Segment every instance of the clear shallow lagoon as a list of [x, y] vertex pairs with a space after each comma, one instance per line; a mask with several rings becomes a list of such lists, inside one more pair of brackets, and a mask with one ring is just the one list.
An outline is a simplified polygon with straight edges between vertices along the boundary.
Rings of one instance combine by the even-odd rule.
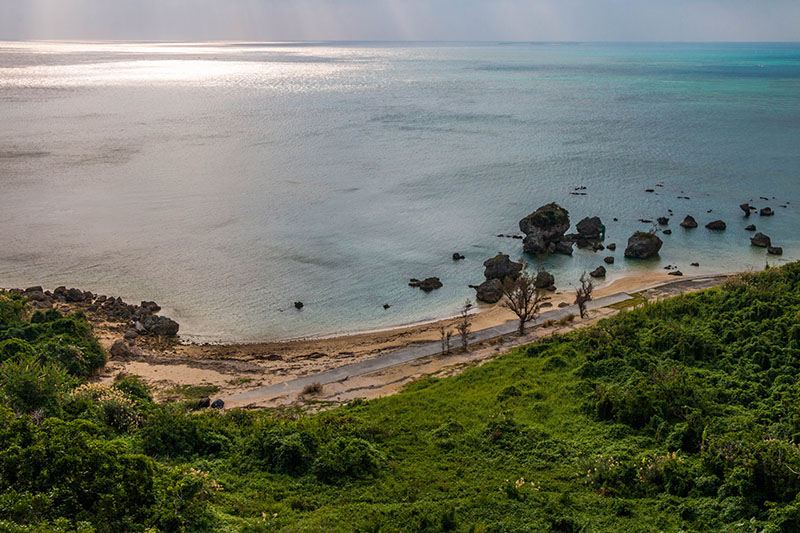
[[[494, 236], [518, 231], [517, 221], [542, 204], [555, 200], [570, 210], [573, 224], [585, 216], [599, 215], [608, 226], [607, 241], [619, 244], [609, 278], [675, 263], [687, 274], [764, 267], [765, 250], [750, 247], [745, 225], [754, 223], [784, 249], [783, 261], [798, 258], [800, 244], [800, 45], [784, 44], [198, 44], [0, 43], [0, 286], [67, 285], [135, 300], [154, 299], [182, 325], [182, 334], [198, 340], [269, 340], [362, 330], [450, 315], [474, 292], [466, 285], [482, 281], [482, 262], [499, 251], [520, 257], [522, 242]], [[675, 212], [659, 261], [634, 262], [621, 259], [630, 232], [653, 227], [637, 220], [665, 215], [669, 207]], [[554, 256], [545, 262], [563, 288], [607, 255], [576, 250], [574, 257]], [[440, 276], [445, 287], [429, 294], [407, 286], [409, 277]], [[737, 204], [751, 200], [755, 206], [772, 206], [776, 216], [743, 218]], [[702, 225], [719, 217], [728, 223], [728, 231], [714, 235]], [[677, 226], [685, 214], [694, 215], [702, 226], [690, 232]], [[587, 196], [569, 195], [576, 186], [587, 186]], [[449, 257], [457, 250], [468, 258], [456, 264]], [[293, 309], [295, 299], [307, 304], [300, 313]]]

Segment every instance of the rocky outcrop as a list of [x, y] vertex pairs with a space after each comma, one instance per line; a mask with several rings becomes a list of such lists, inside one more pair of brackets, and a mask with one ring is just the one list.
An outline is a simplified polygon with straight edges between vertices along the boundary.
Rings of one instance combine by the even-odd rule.
[[720, 220], [717, 220], [707, 223], [705, 227], [710, 230], [717, 231], [724, 231], [726, 228], [726, 224], [724, 221]]
[[515, 280], [518, 278], [523, 267], [522, 263], [511, 261], [507, 254], [498, 254], [498, 255], [484, 262], [485, 270], [484, 275], [487, 280], [496, 279], [503, 281], [508, 277]]
[[739, 205], [740, 209], [744, 212], [744, 217], [749, 217], [750, 215], [751, 207], [748, 203], [744, 203]]
[[679, 270], [673, 270], [668, 273], [668, 275], [675, 276], [683, 276], [683, 273]]
[[465, 256], [457, 252], [456, 252], [452, 254], [452, 257], [453, 261], [457, 261], [465, 259]]
[[294, 304], [293, 304], [296, 309], [299, 310], [303, 309], [304, 305], [305, 304], [301, 301], [295, 301]]
[[624, 254], [626, 258], [645, 259], [656, 256], [661, 248], [663, 243], [659, 237], [653, 233], [639, 231], [633, 234], [628, 240], [627, 246]]
[[607, 245], [607, 249], [613, 251], [615, 251], [617, 246], [616, 245], [615, 243], [611, 243]]
[[771, 246], [771, 239], [766, 235], [758, 231], [751, 239], [751, 245], [764, 248]]
[[687, 215], [680, 225], [682, 227], [690, 229], [697, 228], [698, 224], [696, 220], [691, 216]]
[[612, 264], [615, 262], [615, 258], [612, 256], [608, 256], [604, 258], [604, 262], [607, 264]]
[[555, 291], [555, 279], [553, 275], [545, 270], [540, 270], [537, 275], [534, 281], [534, 286], [539, 289], [543, 289], [548, 290]]
[[553, 252], [565, 255], [572, 255], [573, 251], [573, 243], [566, 241], [558, 241], [552, 248]]
[[129, 344], [122, 340], [116, 340], [109, 351], [110, 355], [117, 360], [124, 360], [122, 361], [139, 359], [146, 355], [142, 349], [134, 345]]
[[[523, 242], [523, 248], [526, 253], [537, 254], [555, 252], [558, 243], [563, 240], [564, 234], [569, 228], [570, 224], [568, 211], [555, 203], [551, 203], [539, 208], [519, 222], [520, 230], [527, 235]], [[569, 253], [571, 254], [571, 245]]]
[[591, 272], [590, 271], [590, 276], [595, 278], [599, 278], [607, 276], [606, 275], [606, 271], [605, 267], [601, 266], [600, 266]]
[[605, 227], [602, 223], [600, 218], [596, 216], [592, 217], [587, 217], [581, 220], [576, 226], [578, 239], [587, 241], [596, 240], [602, 240], [605, 235]]
[[499, 279], [489, 279], [478, 285], [470, 285], [470, 287], [476, 290], [476, 298], [480, 301], [491, 304], [499, 302], [502, 298], [503, 294], [502, 290], [503, 284]]
[[767, 249], [768, 254], [775, 255], [782, 255], [783, 252], [782, 247], [777, 247], [769, 246]]
[[658, 217], [657, 221], [659, 225], [668, 225], [669, 221], [669, 218], [665, 217]]
[[443, 285], [438, 277], [430, 277], [420, 281], [420, 280], [413, 278], [409, 281], [409, 286], [413, 287], [417, 287], [426, 292], [430, 292], [437, 289], [441, 288]]
[[774, 214], [773, 210], [769, 207], [765, 207], [760, 210], [760, 216], [773, 216]]
[[756, 231], [756, 225], [752, 224], [751, 224], [745, 227], [746, 232], [747, 231]]

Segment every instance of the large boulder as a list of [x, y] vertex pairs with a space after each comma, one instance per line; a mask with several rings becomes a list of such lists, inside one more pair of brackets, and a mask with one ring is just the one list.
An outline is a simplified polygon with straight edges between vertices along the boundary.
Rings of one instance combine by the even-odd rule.
[[487, 280], [497, 279], [503, 282], [507, 277], [516, 280], [518, 277], [523, 267], [522, 263], [511, 261], [507, 254], [499, 254], [493, 258], [486, 260], [484, 263], [485, 268], [484, 275]]
[[549, 249], [551, 244], [555, 244], [563, 239], [564, 234], [570, 226], [568, 211], [554, 202], [541, 207], [523, 219], [519, 223], [520, 230], [527, 235], [523, 242], [524, 251], [531, 254], [546, 253], [553, 251]]
[[639, 231], [633, 234], [628, 240], [627, 246], [624, 254], [626, 258], [646, 259], [657, 255], [663, 244], [660, 238], [653, 233]]
[[537, 275], [534, 281], [534, 286], [539, 289], [555, 290], [555, 279], [553, 275], [545, 270], [540, 270]]
[[696, 220], [691, 215], [687, 215], [680, 225], [682, 227], [691, 229], [692, 228], [697, 228], [698, 224]]
[[586, 217], [579, 222], [576, 227], [579, 239], [586, 240], [599, 240], [605, 237], [605, 227], [602, 223], [600, 218], [596, 216], [592, 217]]
[[590, 271], [590, 276], [595, 278], [599, 278], [607, 276], [606, 275], [606, 271], [605, 267], [601, 266], [600, 266], [591, 272]]
[[144, 330], [148, 335], [165, 336], [176, 336], [179, 330], [179, 324], [170, 318], [156, 315], [149, 315], [144, 317], [141, 323]]
[[502, 290], [503, 284], [499, 279], [489, 279], [477, 286], [469, 286], [476, 290], [476, 298], [480, 301], [487, 303], [496, 303], [502, 299], [503, 294]]
[[751, 245], [764, 248], [771, 246], [771, 241], [770, 237], [758, 231], [751, 239]]
[[726, 228], [726, 224], [724, 221], [720, 220], [716, 220], [708, 223], [705, 227], [708, 229], [716, 231], [724, 231]]

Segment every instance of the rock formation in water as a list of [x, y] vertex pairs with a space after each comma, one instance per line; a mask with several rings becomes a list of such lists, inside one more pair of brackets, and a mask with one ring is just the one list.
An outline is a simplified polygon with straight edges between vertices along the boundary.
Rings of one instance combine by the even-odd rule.
[[627, 246], [624, 254], [626, 258], [646, 259], [657, 255], [663, 244], [660, 238], [653, 233], [640, 231], [633, 234], [628, 240]]
[[567, 210], [554, 203], [542, 206], [519, 222], [520, 229], [526, 236], [523, 242], [523, 248], [526, 253], [536, 254], [556, 252], [570, 254], [572, 253], [572, 243], [560, 245], [565, 233], [569, 228], [570, 222]]

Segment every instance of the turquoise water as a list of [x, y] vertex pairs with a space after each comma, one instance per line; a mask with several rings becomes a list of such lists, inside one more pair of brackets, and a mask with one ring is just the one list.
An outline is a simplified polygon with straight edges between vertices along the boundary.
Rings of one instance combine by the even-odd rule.
[[[466, 285], [482, 281], [482, 262], [499, 251], [521, 257], [522, 241], [495, 237], [517, 231], [517, 221], [542, 204], [557, 201], [569, 210], [574, 224], [584, 216], [599, 215], [608, 226], [607, 241], [620, 245], [608, 278], [677, 264], [685, 274], [764, 267], [765, 250], [751, 248], [743, 227], [752, 221], [784, 249], [783, 261], [797, 258], [800, 246], [800, 44], [285, 44], [263, 45], [207, 44], [0, 43], [0, 286], [69, 285], [135, 300], [153, 299], [182, 324], [182, 333], [197, 340], [266, 340], [365, 330], [452, 314], [473, 291]], [[621, 256], [628, 236], [671, 208], [674, 212], [659, 260], [627, 262]], [[576, 250], [574, 257], [555, 256], [544, 261], [564, 289], [607, 254]], [[406, 285], [409, 277], [440, 276], [445, 287], [428, 295]], [[755, 206], [772, 206], [776, 216], [743, 218], [737, 204], [751, 200]], [[728, 223], [728, 231], [713, 235], [701, 226], [719, 217]], [[689, 232], [677, 227], [685, 214], [695, 215], [702, 228]], [[586, 186], [587, 196], [569, 195], [576, 186]], [[458, 250], [467, 258], [455, 264], [449, 257]], [[293, 309], [295, 299], [306, 303], [302, 312]]]

